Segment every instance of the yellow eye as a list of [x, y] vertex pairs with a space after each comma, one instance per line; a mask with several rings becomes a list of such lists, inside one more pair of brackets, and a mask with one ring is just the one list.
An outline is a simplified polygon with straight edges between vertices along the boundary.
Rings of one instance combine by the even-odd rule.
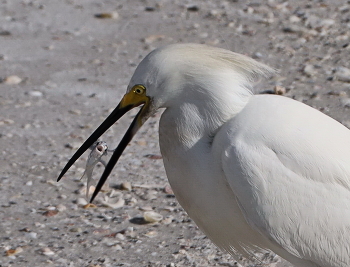
[[133, 88], [133, 92], [136, 94], [141, 95], [145, 93], [146, 89], [143, 85], [135, 85]]

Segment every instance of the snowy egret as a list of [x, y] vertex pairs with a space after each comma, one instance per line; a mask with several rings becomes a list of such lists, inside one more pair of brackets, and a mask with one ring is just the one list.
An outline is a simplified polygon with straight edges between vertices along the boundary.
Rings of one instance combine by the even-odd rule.
[[95, 198], [126, 146], [143, 123], [159, 108], [166, 108], [160, 119], [159, 140], [166, 172], [172, 188], [179, 202], [193, 220], [216, 245], [232, 254], [251, 255], [255, 249], [269, 249], [299, 267], [349, 267], [350, 261], [350, 130], [331, 118], [304, 104], [283, 96], [269, 95], [252, 95], [252, 82], [256, 77], [270, 75], [274, 70], [248, 57], [227, 50], [196, 44], [174, 44], [155, 50], [145, 57], [136, 69], [125, 94], [118, 106], [76, 152], [59, 175], [58, 181], [78, 158], [114, 123], [128, 111], [137, 106], [142, 106], [111, 158], [92, 196], [91, 201]]

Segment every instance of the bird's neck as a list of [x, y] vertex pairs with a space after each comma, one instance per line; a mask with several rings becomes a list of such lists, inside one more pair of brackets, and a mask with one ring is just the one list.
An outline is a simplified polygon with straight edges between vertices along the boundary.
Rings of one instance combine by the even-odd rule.
[[210, 146], [211, 142], [219, 128], [226, 122], [240, 112], [247, 103], [252, 95], [249, 90], [242, 88], [242, 90], [222, 90], [218, 91], [194, 90], [188, 90], [180, 105], [172, 106], [168, 107], [163, 114], [161, 119], [160, 136], [162, 142], [169, 142], [174, 146], [178, 146], [184, 149], [191, 149], [197, 142], [205, 142]]

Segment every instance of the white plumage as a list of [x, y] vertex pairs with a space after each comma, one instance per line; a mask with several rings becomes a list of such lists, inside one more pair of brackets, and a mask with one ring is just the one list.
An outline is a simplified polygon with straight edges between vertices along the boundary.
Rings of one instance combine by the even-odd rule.
[[[222, 49], [196, 44], [176, 44], [152, 51], [138, 66], [132, 78], [126, 94], [116, 110], [128, 109], [144, 104], [129, 133], [129, 140], [146, 119], [158, 108], [165, 108], [160, 121], [160, 146], [168, 179], [179, 202], [197, 224], [213, 242], [234, 255], [239, 254], [249, 255], [256, 249], [270, 249], [298, 267], [350, 267], [350, 241], [348, 237], [350, 232], [350, 130], [326, 115], [304, 104], [282, 96], [252, 94], [252, 83], [255, 78], [273, 73], [272, 69], [250, 58]], [[115, 156], [101, 179], [103, 183], [119, 157]], [[97, 139], [111, 122], [107, 122], [94, 133], [92, 139]], [[142, 97], [138, 98], [140, 84], [144, 91]]]

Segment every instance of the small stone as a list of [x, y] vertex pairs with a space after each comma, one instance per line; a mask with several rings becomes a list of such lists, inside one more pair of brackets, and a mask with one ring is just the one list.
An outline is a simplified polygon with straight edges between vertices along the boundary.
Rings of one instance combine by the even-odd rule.
[[103, 204], [103, 205], [111, 208], [116, 209], [123, 207], [125, 205], [125, 201], [122, 197], [118, 198], [118, 200], [114, 202], [112, 202], [113, 199], [106, 197], [105, 200], [100, 200], [101, 204]]
[[55, 48], [54, 45], [50, 45], [42, 47], [46, 50], [50, 50], [49, 51], [54, 49]]
[[259, 52], [255, 52], [252, 56], [254, 57], [252, 58], [257, 58], [258, 59], [264, 57], [262, 53]]
[[340, 7], [337, 9], [341, 12], [345, 13], [350, 11], [350, 5], [344, 5]]
[[162, 159], [162, 156], [160, 155], [151, 154], [148, 154], [144, 156], [150, 159]]
[[173, 212], [175, 208], [170, 206], [165, 206], [163, 209], [166, 211]]
[[44, 212], [43, 215], [47, 217], [51, 217], [57, 215], [58, 214], [58, 210], [48, 210]]
[[166, 185], [164, 188], [164, 191], [166, 194], [173, 195], [174, 193], [170, 185]]
[[316, 71], [313, 65], [309, 64], [307, 66], [306, 64], [303, 70], [304, 74], [305, 74], [309, 77], [314, 76], [316, 73]]
[[146, 146], [147, 144], [148, 143], [144, 140], [138, 140], [136, 143], [141, 146]]
[[33, 182], [32, 181], [28, 181], [27, 183], [26, 181], [26, 186], [32, 186], [33, 184]]
[[143, 216], [145, 221], [149, 223], [155, 223], [161, 221], [163, 218], [164, 217], [160, 214], [153, 211], [146, 211]]
[[111, 247], [115, 249], [113, 250], [118, 250], [119, 251], [124, 249], [118, 244], [115, 245]]
[[96, 205], [92, 203], [89, 203], [83, 206], [84, 209], [94, 208], [98, 208], [97, 207]]
[[62, 204], [58, 204], [56, 207], [57, 210], [61, 212], [66, 210], [67, 209], [66, 206], [65, 206]]
[[147, 6], [146, 8], [145, 6], [145, 11], [150, 12], [152, 12], [156, 10], [156, 7]]
[[291, 25], [284, 27], [283, 30], [285, 33], [302, 33], [304, 32], [304, 28], [297, 25]]
[[10, 36], [11, 34], [11, 32], [6, 30], [2, 30], [4, 31], [0, 31], [0, 36]]
[[75, 110], [69, 110], [69, 113], [76, 115], [81, 115], [81, 111], [77, 109], [73, 109]]
[[341, 98], [341, 102], [344, 107], [346, 108], [350, 108], [350, 98]]
[[0, 126], [3, 125], [9, 125], [14, 124], [14, 121], [10, 119], [5, 119], [0, 121]]
[[37, 97], [42, 97], [43, 95], [43, 93], [39, 91], [31, 91], [28, 93], [30, 96]]
[[110, 235], [110, 229], [101, 228], [97, 228], [95, 229], [94, 229], [92, 233], [95, 235], [103, 235], [107, 236]]
[[121, 240], [125, 240], [126, 239], [124, 235], [120, 233], [118, 233], [117, 232], [116, 237]]
[[125, 182], [121, 183], [120, 187], [122, 190], [131, 191], [132, 190], [132, 186], [130, 182]]
[[171, 217], [168, 217], [162, 220], [162, 223], [166, 225], [170, 224], [171, 222], [172, 224], [173, 218], [174, 217], [169, 216]]
[[145, 211], [153, 211], [153, 208], [150, 206], [143, 206], [145, 207], [140, 207], [140, 210]]
[[25, 236], [30, 239], [36, 239], [37, 237], [37, 233], [35, 232], [28, 232], [30, 233], [26, 233]]
[[342, 67], [338, 67], [336, 70], [335, 74], [338, 80], [344, 82], [350, 82], [350, 69], [348, 68]]
[[16, 85], [22, 82], [22, 80], [19, 76], [15, 75], [10, 75], [12, 76], [7, 76], [9, 77], [5, 78], [4, 82], [9, 85]]
[[74, 227], [76, 228], [71, 228], [70, 231], [71, 232], [81, 233], [82, 231], [83, 230], [79, 227]]
[[24, 250], [20, 247], [19, 247], [15, 249], [12, 249], [6, 250], [6, 256], [13, 256], [23, 251]]
[[49, 248], [47, 247], [44, 248], [43, 247], [41, 251], [42, 253], [42, 254], [46, 256], [51, 256], [56, 254]]
[[293, 16], [289, 17], [289, 21], [292, 23], [297, 23], [301, 21], [301, 18], [297, 17], [299, 16], [291, 15]]
[[84, 198], [78, 198], [76, 202], [76, 204], [80, 205], [81, 206], [87, 205], [88, 203], [86, 199]]
[[199, 37], [203, 39], [208, 38], [209, 34], [210, 33], [204, 32], [203, 32], [199, 34]]
[[148, 237], [152, 238], [156, 236], [157, 236], [158, 233], [155, 231], [150, 231], [144, 234], [144, 235]]
[[195, 12], [199, 11], [199, 7], [196, 5], [189, 5], [188, 7], [187, 5], [187, 10], [191, 12]]
[[142, 40], [144, 43], [149, 45], [157, 41], [160, 41], [166, 37], [163, 35], [151, 35], [147, 37]]
[[158, 198], [157, 195], [157, 191], [151, 190], [149, 191], [145, 194], [140, 197], [144, 200], [154, 200]]
[[278, 95], [284, 95], [286, 92], [286, 88], [282, 86], [276, 85], [274, 88], [274, 93]]
[[96, 17], [94, 18], [105, 19], [118, 19], [119, 17], [119, 16], [118, 12], [114, 11], [115, 12], [107, 13], [98, 13], [94, 15]]

